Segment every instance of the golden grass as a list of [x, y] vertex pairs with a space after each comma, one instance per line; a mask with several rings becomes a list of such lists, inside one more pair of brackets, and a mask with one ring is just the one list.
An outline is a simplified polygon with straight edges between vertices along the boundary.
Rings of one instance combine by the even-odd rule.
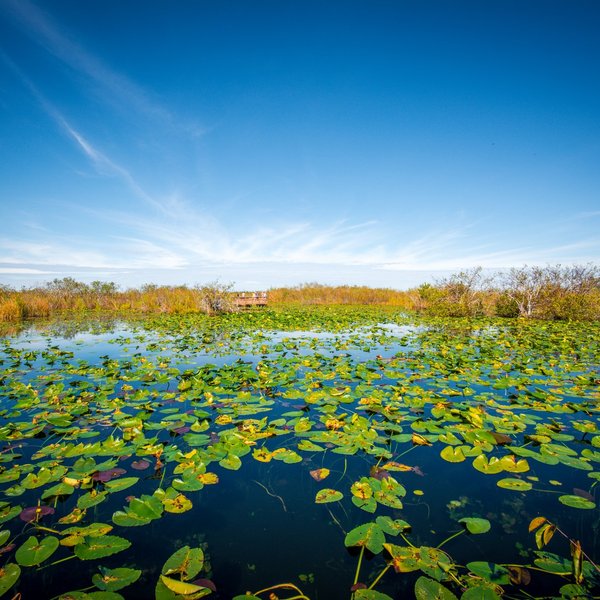
[[[212, 313], [235, 310], [235, 305], [230, 286], [214, 283], [199, 287], [145, 285], [140, 288], [120, 291], [114, 283], [95, 282], [87, 284], [67, 278], [53, 281], [42, 287], [16, 290], [0, 285], [0, 322], [15, 322], [27, 318], [47, 317], [61, 313], [95, 311], [136, 313], [173, 313], [180, 314], [198, 312]], [[268, 305], [375, 305], [395, 307], [402, 310], [445, 316], [518, 316], [516, 305], [507, 292], [496, 289], [490, 285], [471, 288], [451, 279], [434, 285], [426, 284], [408, 291], [362, 286], [332, 286], [310, 283], [289, 287], [271, 288], [268, 293]], [[600, 287], [595, 279], [588, 287], [577, 290], [558, 285], [547, 286], [540, 295], [535, 317], [546, 319], [600, 319]]]

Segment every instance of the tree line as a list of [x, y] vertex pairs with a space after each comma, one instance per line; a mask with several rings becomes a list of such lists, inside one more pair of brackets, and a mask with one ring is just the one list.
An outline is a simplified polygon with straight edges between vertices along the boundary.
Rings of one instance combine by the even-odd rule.
[[[434, 316], [461, 317], [493, 316], [522, 318], [591, 320], [600, 319], [600, 268], [592, 263], [583, 265], [524, 266], [488, 274], [480, 267], [465, 270], [406, 291], [362, 286], [330, 286], [312, 283], [294, 286], [269, 289], [269, 305], [278, 306], [289, 304], [317, 305], [340, 304], [389, 306]], [[89, 284], [67, 277], [53, 280], [43, 285], [17, 290], [7, 285], [0, 285], [0, 321], [15, 321], [27, 318], [44, 317], [63, 312], [101, 311], [145, 313], [178, 313], [201, 312], [210, 314], [236, 311], [233, 285], [216, 282], [193, 286], [162, 286], [149, 284], [136, 288], [122, 290], [113, 282], [94, 281]]]
[[600, 318], [600, 268], [593, 264], [582, 265], [524, 266], [486, 275], [481, 267], [465, 270], [438, 281], [435, 285], [425, 284], [418, 287], [418, 303], [415, 308], [437, 316], [492, 316], [534, 318], [556, 320], [588, 320]]

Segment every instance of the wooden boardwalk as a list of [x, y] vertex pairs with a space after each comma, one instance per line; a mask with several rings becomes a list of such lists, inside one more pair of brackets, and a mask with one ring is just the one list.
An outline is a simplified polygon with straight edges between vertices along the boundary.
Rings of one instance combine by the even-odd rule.
[[263, 291], [264, 292], [239, 292], [235, 293], [234, 298], [235, 305], [239, 308], [262, 307], [266, 306], [268, 303], [268, 293]]

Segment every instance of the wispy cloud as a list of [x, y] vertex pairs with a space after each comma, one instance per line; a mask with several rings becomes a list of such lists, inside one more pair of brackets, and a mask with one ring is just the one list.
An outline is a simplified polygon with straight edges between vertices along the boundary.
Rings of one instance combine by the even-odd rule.
[[43, 275], [54, 274], [54, 271], [49, 271], [31, 268], [17, 267], [10, 267], [0, 266], [0, 274], [13, 275]]
[[150, 196], [137, 182], [128, 170], [116, 163], [92, 145], [81, 133], [76, 130], [59, 114], [55, 112], [54, 118], [62, 128], [76, 143], [79, 148], [92, 162], [99, 173], [119, 177], [138, 198], [158, 209], [163, 210], [163, 205]]
[[6, 0], [3, 8], [8, 9], [32, 39], [74, 71], [88, 78], [94, 85], [94, 90], [99, 90], [105, 102], [112, 104], [117, 103], [130, 114], [132, 110], [137, 114], [143, 114], [181, 132], [185, 132], [192, 137], [197, 137], [203, 133], [203, 129], [196, 123], [183, 121], [156, 100], [144, 89], [122, 74], [111, 68], [87, 50], [73, 38], [72, 34], [61, 27], [49, 16], [28, 0]]
[[99, 174], [120, 178], [135, 196], [157, 209], [164, 210], [164, 206], [144, 190], [127, 169], [118, 164], [97, 148], [80, 132], [72, 126], [58, 109], [45, 97], [31, 80], [6, 54], [0, 51], [0, 57], [15, 74], [34, 97], [45, 112], [75, 144], [85, 157], [89, 159]]
[[311, 273], [345, 273], [349, 276], [367, 278], [370, 283], [377, 283], [376, 272], [382, 273], [378, 284], [393, 285], [393, 281], [405, 281], [427, 273], [455, 271], [474, 266], [495, 269], [531, 264], [587, 262], [597, 254], [600, 241], [588, 239], [541, 248], [526, 246], [500, 249], [483, 235], [476, 235], [469, 223], [409, 236], [405, 230], [395, 246], [381, 241], [381, 223], [370, 221], [355, 224], [344, 221], [318, 225], [310, 222], [288, 222], [250, 227], [240, 234], [211, 216], [193, 210], [181, 199], [173, 203], [174, 211], [153, 217], [82, 208], [86, 217], [121, 226], [126, 223], [131, 235], [112, 235], [100, 240], [89, 240], [75, 236], [55, 236], [41, 232], [35, 240], [0, 239], [0, 267], [5, 275], [26, 275], [29, 269], [44, 272], [81, 273], [90, 278], [112, 277], [122, 281], [161, 281], [171, 273], [180, 273], [177, 280], [191, 283], [199, 279], [202, 272], [210, 277], [233, 273], [266, 273], [268, 285], [285, 277], [292, 282], [291, 272], [312, 279]]

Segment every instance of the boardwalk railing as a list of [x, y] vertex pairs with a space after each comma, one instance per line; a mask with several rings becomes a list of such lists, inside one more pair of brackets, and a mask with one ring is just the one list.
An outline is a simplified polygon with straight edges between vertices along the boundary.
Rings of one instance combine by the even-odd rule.
[[268, 303], [268, 293], [263, 291], [264, 292], [238, 292], [234, 294], [234, 302], [236, 306], [240, 308], [251, 307], [265, 307]]

